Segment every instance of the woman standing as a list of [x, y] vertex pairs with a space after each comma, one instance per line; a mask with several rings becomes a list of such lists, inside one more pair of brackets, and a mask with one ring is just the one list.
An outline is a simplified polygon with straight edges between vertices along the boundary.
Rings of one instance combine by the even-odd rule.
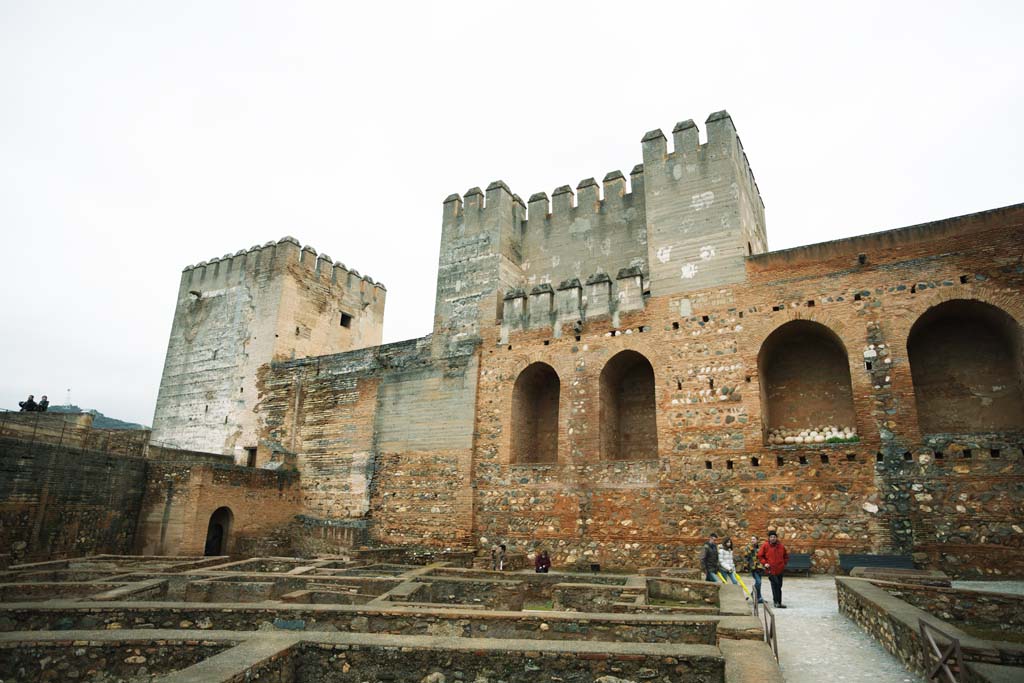
[[734, 585], [738, 583], [735, 572], [735, 564], [733, 552], [733, 542], [728, 536], [718, 548], [719, 571], [721, 576], [731, 581]]

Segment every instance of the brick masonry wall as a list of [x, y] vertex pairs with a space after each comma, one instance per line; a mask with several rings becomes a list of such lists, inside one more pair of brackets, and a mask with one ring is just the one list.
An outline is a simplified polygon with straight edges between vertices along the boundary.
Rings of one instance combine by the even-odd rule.
[[151, 463], [139, 520], [139, 541], [136, 549], [143, 554], [172, 555], [203, 555], [210, 518], [221, 507], [229, 508], [232, 515], [225, 554], [246, 555], [282, 555], [290, 552], [289, 524], [301, 510], [298, 481], [295, 473], [227, 465], [192, 464], [187, 462], [155, 461]]
[[[577, 342], [570, 332], [555, 340], [546, 330], [515, 333], [505, 341], [489, 330], [482, 344], [474, 475], [476, 531], [481, 543], [507, 541], [514, 552], [546, 545], [558, 565], [587, 557], [618, 565], [695, 564], [700, 541], [712, 530], [739, 538], [777, 527], [791, 551], [813, 552], [816, 570], [834, 569], [839, 552], [918, 552], [918, 558], [958, 574], [978, 572], [1024, 573], [1021, 488], [1024, 484], [1020, 433], [930, 435], [927, 440], [920, 433], [906, 347], [910, 327], [926, 310], [945, 301], [963, 298], [989, 303], [1024, 321], [1024, 268], [1019, 263], [1024, 207], [1012, 207], [926, 226], [749, 258], [746, 284], [648, 299], [644, 310], [622, 318], [618, 328], [588, 320]], [[765, 338], [794, 319], [819, 323], [836, 335], [847, 353], [858, 443], [765, 447], [758, 356]], [[642, 353], [655, 368], [659, 461], [601, 462], [597, 421], [600, 371], [617, 352], [629, 349]], [[520, 372], [534, 362], [550, 363], [562, 381], [557, 465], [517, 465], [510, 459], [512, 388]], [[961, 458], [964, 462], [932, 467], [934, 447]], [[973, 460], [962, 459], [963, 449], [973, 450]]]
[[0, 546], [21, 562], [99, 553], [122, 554], [132, 552], [138, 511], [145, 490], [146, 476], [146, 460], [73, 450], [52, 445], [0, 439]]

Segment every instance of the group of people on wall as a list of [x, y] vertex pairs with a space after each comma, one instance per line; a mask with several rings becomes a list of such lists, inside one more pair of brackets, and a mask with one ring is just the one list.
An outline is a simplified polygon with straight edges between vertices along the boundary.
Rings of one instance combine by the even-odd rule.
[[27, 400], [19, 402], [20, 412], [46, 412], [48, 408], [49, 404], [47, 396], [43, 395], [38, 403], [34, 399], [34, 395], [28, 395]]
[[782, 599], [783, 576], [789, 559], [788, 551], [781, 542], [776, 531], [769, 530], [767, 542], [761, 543], [756, 535], [752, 536], [750, 542], [740, 550], [738, 557], [734, 551], [732, 538], [727, 537], [719, 544], [717, 533], [712, 533], [703, 547], [700, 562], [701, 567], [707, 581], [739, 583], [745, 587], [737, 571], [750, 574], [754, 585], [751, 598], [763, 603], [761, 589], [762, 577], [767, 575], [771, 588], [773, 605], [778, 608], [785, 608]]

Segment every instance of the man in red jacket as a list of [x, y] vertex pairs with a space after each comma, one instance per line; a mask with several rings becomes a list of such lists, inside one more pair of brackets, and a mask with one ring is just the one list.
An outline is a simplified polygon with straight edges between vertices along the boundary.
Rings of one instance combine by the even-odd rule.
[[788, 562], [788, 552], [779, 539], [775, 530], [769, 530], [768, 535], [768, 540], [760, 549], [757, 554], [757, 559], [763, 566], [770, 582], [774, 606], [779, 609], [787, 607], [782, 602], [782, 587], [784, 570]]

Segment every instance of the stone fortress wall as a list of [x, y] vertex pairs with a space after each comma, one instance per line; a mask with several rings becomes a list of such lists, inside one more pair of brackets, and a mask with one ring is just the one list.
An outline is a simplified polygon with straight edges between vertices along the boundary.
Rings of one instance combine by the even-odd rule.
[[[777, 527], [792, 551], [813, 552], [816, 571], [831, 570], [840, 552], [913, 552], [918, 562], [957, 574], [1024, 571], [1022, 358], [1024, 205], [778, 252], [767, 252], [763, 203], [730, 116], [722, 111], [708, 118], [706, 143], [690, 120], [674, 127], [672, 152], [660, 130], [642, 140], [643, 162], [629, 176], [609, 172], [600, 189], [592, 179], [523, 201], [500, 181], [444, 201], [434, 331], [423, 338], [378, 347], [379, 336], [341, 339], [314, 330], [337, 323], [337, 301], [296, 286], [290, 299], [272, 289], [317, 273], [313, 260], [286, 241], [290, 277], [264, 277], [269, 320], [256, 303], [241, 316], [210, 315], [218, 324], [193, 323], [203, 304], [183, 279], [154, 431], [180, 447], [218, 450], [259, 443], [258, 464], [293, 462], [298, 472], [300, 532], [322, 539], [363, 537], [333, 530], [365, 525], [372, 543], [471, 547], [506, 541], [513, 553], [548, 547], [557, 564], [594, 561], [617, 566], [692, 565], [703, 536], [714, 530], [741, 540]], [[213, 351], [273, 334], [273, 348], [212, 368]], [[309, 313], [310, 343], [295, 342], [296, 310]], [[380, 292], [367, 323], [379, 335]], [[207, 404], [220, 411], [203, 423]]]

